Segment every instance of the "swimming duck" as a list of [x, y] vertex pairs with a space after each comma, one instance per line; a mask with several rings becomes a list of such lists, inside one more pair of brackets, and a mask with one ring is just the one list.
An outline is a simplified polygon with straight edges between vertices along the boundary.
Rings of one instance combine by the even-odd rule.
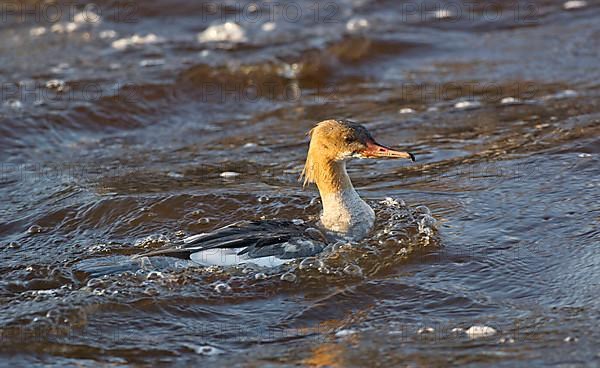
[[136, 256], [170, 256], [190, 260], [203, 265], [234, 265], [246, 263], [252, 263], [264, 266], [272, 266], [281, 264], [297, 258], [312, 256], [323, 251], [328, 244], [338, 241], [357, 241], [366, 237], [375, 224], [375, 212], [359, 195], [353, 186], [346, 170], [346, 163], [353, 158], [395, 158], [416, 160], [412, 153], [395, 150], [376, 142], [364, 126], [347, 120], [326, 120], [319, 123], [309, 132], [310, 140], [306, 161], [301, 176], [304, 181], [304, 186], [314, 183], [318, 187], [323, 209], [318, 223], [312, 224], [299, 220], [280, 220], [246, 221], [237, 222], [210, 232], [184, 238], [182, 244], [170, 244], [167, 248], [146, 253]]

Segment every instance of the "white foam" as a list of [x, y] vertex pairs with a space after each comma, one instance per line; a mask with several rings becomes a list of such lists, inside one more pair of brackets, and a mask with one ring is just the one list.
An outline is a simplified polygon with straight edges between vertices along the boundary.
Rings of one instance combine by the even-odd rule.
[[192, 350], [196, 353], [201, 355], [205, 355], [209, 356], [222, 354], [225, 352], [224, 351], [218, 348], [212, 346], [206, 345], [205, 345], [184, 344], [184, 346]]
[[583, 7], [587, 6], [587, 2], [582, 0], [570, 0], [572, 1], [568, 1], [563, 4], [563, 9], [567, 10], [571, 10], [583, 8]]
[[226, 23], [211, 26], [206, 29], [202, 32], [198, 34], [197, 38], [198, 42], [202, 43], [207, 42], [243, 42], [247, 41], [247, 37], [245, 31], [241, 26], [234, 22], [224, 22]]
[[403, 108], [399, 110], [399, 113], [402, 114], [407, 114], [414, 113], [415, 111], [414, 109], [410, 108]]
[[519, 99], [512, 97], [504, 97], [506, 98], [501, 98], [503, 99], [499, 102], [502, 104], [517, 104], [521, 102]]
[[454, 15], [450, 10], [446, 9], [437, 9], [433, 14], [433, 16], [437, 19], [445, 19], [453, 17]]
[[81, 24], [97, 24], [101, 23], [101, 19], [102, 20], [100, 15], [90, 10], [86, 10], [76, 14], [73, 19], [74, 23]]
[[346, 29], [350, 32], [357, 32], [361, 30], [369, 28], [370, 25], [367, 19], [363, 18], [354, 18], [349, 20], [346, 24]]
[[454, 106], [455, 108], [460, 109], [465, 109], [476, 108], [480, 106], [480, 103], [476, 101], [458, 101]]
[[165, 64], [165, 60], [163, 59], [145, 59], [141, 61], [140, 60], [139, 65], [142, 67], [151, 67], [163, 65]]
[[6, 101], [5, 100], [4, 105], [10, 108], [15, 110], [19, 110], [23, 108], [23, 104], [18, 100], [14, 99], [10, 99]]
[[261, 29], [266, 32], [271, 32], [276, 29], [276, 23], [272, 22], [267, 22], [262, 24]]
[[50, 28], [51, 32], [56, 33], [71, 33], [75, 31], [78, 27], [77, 23], [72, 22], [68, 22], [70, 23], [57, 23], [55, 24]]
[[54, 89], [60, 92], [64, 90], [65, 88], [65, 81], [57, 79], [50, 79], [52, 80], [48, 80], [45, 85], [47, 89]]
[[132, 36], [127, 38], [123, 38], [113, 41], [111, 44], [112, 47], [119, 50], [123, 50], [133, 46], [136, 46], [148, 44], [153, 44], [165, 41], [163, 38], [159, 37], [152, 33], [145, 36], [141, 36], [136, 34]]
[[99, 33], [99, 37], [103, 39], [109, 39], [116, 38], [118, 35], [116, 31], [112, 30], [104, 30]]
[[335, 336], [338, 337], [343, 337], [355, 334], [358, 332], [356, 330], [348, 329], [344, 329], [336, 332]]
[[46, 33], [46, 31], [47, 31], [45, 27], [35, 27], [31, 29], [30, 28], [29, 35], [33, 37], [38, 37]]
[[227, 171], [225, 172], [220, 173], [220, 177], [227, 178], [231, 178], [236, 177], [242, 174], [235, 172]]
[[493, 328], [488, 326], [478, 325], [474, 325], [465, 331], [469, 338], [473, 339], [491, 336], [496, 334], [498, 332]]

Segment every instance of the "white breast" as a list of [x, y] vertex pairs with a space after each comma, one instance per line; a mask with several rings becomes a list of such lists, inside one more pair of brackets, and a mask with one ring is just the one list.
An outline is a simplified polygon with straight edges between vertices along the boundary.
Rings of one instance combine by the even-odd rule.
[[354, 188], [350, 187], [338, 193], [333, 193], [322, 196], [323, 212], [320, 219], [323, 226], [328, 230], [339, 233], [354, 240], [358, 240], [364, 238], [369, 232], [374, 225], [375, 217], [374, 211], [367, 203], [362, 200]]

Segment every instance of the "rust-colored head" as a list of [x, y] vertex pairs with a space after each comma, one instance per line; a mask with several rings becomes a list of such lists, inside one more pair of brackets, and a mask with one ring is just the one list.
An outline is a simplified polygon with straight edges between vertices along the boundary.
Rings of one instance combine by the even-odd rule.
[[327, 171], [337, 163], [347, 160], [353, 157], [362, 158], [408, 158], [414, 161], [415, 159], [413, 154], [408, 152], [398, 151], [386, 146], [377, 143], [365, 127], [359, 124], [345, 120], [326, 120], [317, 124], [309, 133], [311, 139], [305, 167], [303, 173], [305, 179], [303, 183], [317, 182], [320, 176], [327, 175]]

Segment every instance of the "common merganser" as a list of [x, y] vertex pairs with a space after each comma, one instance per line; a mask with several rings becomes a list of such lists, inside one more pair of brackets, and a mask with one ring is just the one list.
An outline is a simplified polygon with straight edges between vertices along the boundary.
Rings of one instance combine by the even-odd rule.
[[402, 158], [416, 160], [412, 153], [395, 150], [376, 142], [364, 126], [347, 120], [326, 120], [319, 123], [309, 132], [310, 142], [306, 162], [301, 176], [304, 180], [304, 186], [315, 182], [320, 194], [323, 208], [319, 222], [312, 225], [301, 220], [288, 221], [284, 220], [242, 221], [217, 229], [211, 232], [195, 235], [184, 239], [182, 244], [171, 244], [168, 248], [141, 254], [136, 257], [153, 256], [170, 256], [190, 260], [203, 265], [234, 265], [246, 263], [252, 263], [264, 266], [273, 266], [288, 262], [294, 259], [312, 256], [321, 252], [330, 243], [342, 240], [347, 241], [357, 241], [367, 236], [375, 223], [375, 212], [358, 194], [352, 184], [346, 170], [346, 162], [353, 158]]

